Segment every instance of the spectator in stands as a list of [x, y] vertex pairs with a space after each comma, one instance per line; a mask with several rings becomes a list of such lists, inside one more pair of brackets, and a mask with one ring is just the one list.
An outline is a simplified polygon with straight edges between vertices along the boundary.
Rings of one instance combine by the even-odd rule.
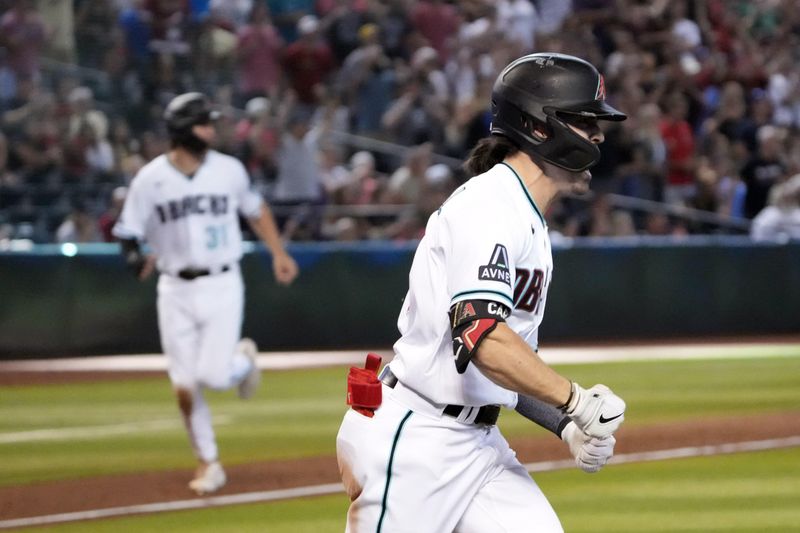
[[321, 100], [324, 90], [323, 85], [334, 71], [335, 61], [328, 45], [321, 37], [319, 20], [313, 15], [306, 15], [297, 22], [299, 38], [285, 49], [282, 61], [282, 66], [288, 80], [288, 84], [295, 93], [300, 103], [304, 105], [317, 105]]
[[380, 42], [378, 26], [371, 22], [361, 27], [358, 32], [362, 44], [348, 55], [339, 73], [339, 86], [346, 101], [350, 102], [354, 120], [354, 133], [374, 137], [382, 136], [381, 125], [381, 118], [389, 107], [396, 83], [396, 75], [391, 61], [385, 53]]
[[344, 204], [344, 193], [352, 184], [352, 176], [346, 167], [343, 162], [343, 148], [340, 146], [329, 141], [323, 141], [319, 148], [319, 163], [321, 175], [321, 181], [325, 192], [326, 202], [329, 204]]
[[107, 139], [98, 135], [94, 127], [90, 124], [86, 123], [82, 130], [87, 140], [86, 155], [86, 159], [89, 171], [97, 175], [101, 175], [107, 181], [109, 180], [111, 173], [116, 166], [114, 152], [111, 145]]
[[275, 25], [279, 30], [284, 41], [288, 43], [292, 43], [297, 39], [299, 34], [297, 26], [301, 18], [314, 12], [314, 0], [259, 0], [267, 3]]
[[630, 214], [613, 208], [607, 193], [599, 193], [594, 196], [590, 203], [590, 209], [571, 218], [563, 229], [563, 235], [569, 237], [583, 236], [594, 237], [609, 237], [635, 234], [633, 220]]
[[412, 26], [405, 0], [388, 0], [381, 5], [375, 17], [378, 24], [382, 47], [389, 58], [407, 60], [411, 46], [412, 34]]
[[5, 135], [0, 130], [0, 189], [7, 188], [13, 188], [15, 189], [21, 186], [21, 181], [18, 175], [10, 170], [8, 167], [8, 155], [9, 157], [8, 141]]
[[266, 5], [254, 0], [210, 0], [208, 3], [208, 9], [212, 12], [217, 13], [219, 17], [226, 21], [229, 26], [234, 29], [240, 29], [251, 21], [253, 9], [258, 5]]
[[150, 13], [144, 9], [144, 0], [132, 0], [127, 6], [121, 9], [118, 18], [118, 23], [123, 32], [128, 53], [127, 60], [138, 73], [144, 78], [149, 79], [149, 61], [151, 57], [150, 41], [152, 34], [150, 23]]
[[426, 172], [431, 165], [432, 159], [432, 145], [428, 142], [408, 150], [405, 158], [405, 162], [391, 174], [381, 199], [382, 203], [391, 204], [416, 204], [422, 195], [425, 182]]
[[640, 108], [638, 116], [633, 119], [630, 126], [626, 124], [626, 128], [632, 128], [632, 141], [630, 161], [620, 166], [618, 175], [620, 181], [619, 192], [626, 195], [654, 201], [663, 201], [663, 196], [665, 181], [665, 174], [664, 170], [667, 152], [665, 144], [660, 132], [659, 126], [662, 117], [660, 109], [655, 103], [647, 103]]
[[452, 171], [447, 165], [439, 163], [429, 166], [425, 171], [421, 190], [414, 202], [413, 209], [403, 212], [395, 222], [380, 230], [379, 234], [381, 238], [397, 240], [420, 239], [423, 235], [428, 219], [433, 212], [437, 210], [452, 193], [455, 187], [455, 182]]
[[15, 136], [11, 150], [15, 163], [15, 169], [24, 183], [34, 183], [59, 182], [63, 173], [63, 158], [62, 139], [53, 121], [46, 120], [47, 111], [39, 108], [44, 102], [38, 99], [34, 105], [36, 109], [32, 112], [28, 120], [24, 121], [21, 132]]
[[245, 108], [246, 114], [239, 122], [236, 127], [236, 139], [239, 146], [239, 157], [247, 169], [253, 183], [265, 193], [275, 180], [277, 163], [276, 163], [280, 134], [275, 125], [271, 101], [267, 97], [260, 96], [248, 100]]
[[68, 134], [72, 136], [76, 135], [83, 126], [87, 123], [93, 127], [97, 135], [101, 138], [107, 138], [109, 125], [108, 119], [105, 113], [95, 107], [93, 92], [91, 89], [85, 86], [80, 86], [73, 89], [69, 95], [69, 103], [71, 111]]
[[317, 157], [320, 138], [323, 134], [322, 127], [312, 127], [311, 123], [313, 110], [302, 106], [295, 106], [289, 113], [277, 153], [277, 178], [272, 192], [271, 203], [275, 208], [276, 222], [287, 237], [301, 235], [305, 238], [314, 238], [318, 235], [320, 219], [319, 207], [324, 201], [322, 179]]
[[401, 145], [408, 146], [431, 142], [436, 146], [442, 146], [444, 139], [444, 125], [446, 121], [448, 110], [423, 91], [423, 81], [416, 77], [409, 77], [401, 86], [398, 94], [382, 117], [382, 125], [390, 137]]
[[348, 55], [362, 43], [358, 32], [365, 24], [376, 22], [363, 6], [359, 8], [358, 4], [363, 3], [356, 0], [336, 0], [337, 6], [328, 13], [325, 18], [325, 30], [324, 37], [329, 45], [336, 63], [341, 66]]
[[498, 22], [498, 27], [507, 29], [507, 38], [513, 42], [516, 48], [514, 55], [519, 56], [533, 52], [537, 29], [537, 23], [539, 16], [534, 2], [527, 0], [498, 0], [496, 5]]
[[117, 239], [113, 236], [112, 231], [113, 227], [121, 213], [127, 193], [127, 187], [120, 186], [113, 189], [111, 196], [111, 201], [108, 209], [101, 214], [98, 218], [98, 228], [104, 242], [117, 242]]
[[39, 75], [41, 53], [48, 38], [48, 31], [40, 15], [36, 9], [34, 0], [16, 0], [0, 19], [0, 45], [8, 49], [8, 61], [12, 71], [17, 78], [24, 78], [37, 79]]
[[386, 177], [376, 171], [376, 164], [374, 155], [368, 151], [359, 151], [351, 156], [349, 163], [351, 177], [349, 186], [343, 191], [343, 203], [353, 205], [370, 205], [377, 204], [382, 195], [385, 185]]
[[[717, 205], [716, 212], [733, 216], [742, 213], [742, 192], [747, 181], [748, 202], [763, 207], [773, 179], [759, 180], [779, 167], [761, 157], [757, 131], [781, 130], [779, 181], [800, 171], [800, 78], [795, 71], [792, 2], [643, 2], [639, 0], [478, 0], [467, 2], [432, 0], [77, 0], [72, 12], [79, 27], [58, 24], [59, 38], [48, 29], [34, 0], [6, 1], [0, 17], [0, 124], [8, 146], [7, 171], [19, 180], [23, 200], [40, 184], [58, 188], [64, 174], [93, 188], [86, 147], [76, 151], [78, 133], [88, 121], [110, 142], [114, 156], [111, 181], [124, 184], [133, 170], [163, 150], [164, 132], [155, 127], [163, 102], [179, 91], [199, 88], [240, 109], [255, 96], [269, 98], [275, 119], [293, 91], [316, 108], [330, 131], [375, 136], [394, 145], [392, 153], [430, 141], [434, 152], [461, 158], [470, 138], [483, 137], [488, 126], [487, 96], [498, 68], [525, 48], [570, 52], [603, 64], [609, 99], [624, 99], [635, 112], [621, 130], [606, 133], [606, 150], [593, 178], [611, 191], [661, 201], [660, 183], [666, 179], [670, 202]], [[244, 14], [270, 12], [287, 33], [280, 64], [274, 41], [242, 58], [243, 46], [231, 49], [233, 32], [246, 35], [250, 28]], [[43, 50], [61, 49], [71, 35], [81, 47], [76, 63], [101, 70], [104, 75], [87, 78], [83, 69], [67, 76], [38, 64]], [[230, 117], [221, 126], [220, 148], [235, 154], [257, 153], [255, 166], [266, 167], [260, 150], [278, 142], [244, 136]], [[559, 212], [559, 226], [571, 217], [585, 219], [592, 205], [573, 199]], [[38, 202], [29, 214], [34, 236], [51, 216]], [[368, 48], [379, 42], [378, 61], [344, 58], [356, 48]], [[343, 236], [365, 235], [360, 226], [344, 222], [337, 233]], [[716, 172], [716, 186], [704, 190], [703, 164]], [[677, 219], [666, 219], [657, 232], [685, 231]], [[401, 158], [378, 159], [388, 174], [396, 170]], [[240, 58], [238, 76], [227, 62], [233, 52]], [[298, 39], [298, 27], [313, 28], [313, 37]], [[331, 172], [340, 175], [341, 159], [331, 158]], [[326, 187], [335, 202], [341, 198], [339, 186]], [[55, 20], [55, 2], [47, 1], [48, 20]], [[118, 122], [126, 122], [128, 131], [115, 138]], [[689, 226], [690, 231], [719, 231], [711, 227]], [[248, 118], [237, 125], [249, 130], [255, 123]], [[228, 107], [226, 116], [239, 118], [239, 111]], [[106, 168], [96, 153], [93, 168]], [[637, 216], [636, 222], [643, 230], [648, 221]], [[398, 198], [396, 189], [381, 196]], [[751, 205], [748, 217], [759, 212]]]
[[754, 218], [767, 204], [769, 189], [786, 178], [786, 166], [782, 159], [784, 155], [783, 146], [785, 131], [770, 125], [766, 125], [759, 129], [757, 136], [759, 149], [747, 162], [741, 170], [741, 177], [747, 188], [745, 199], [744, 213], [747, 218]]
[[97, 221], [91, 213], [85, 201], [81, 200], [73, 200], [71, 211], [56, 231], [56, 241], [59, 243], [83, 243], [98, 242], [100, 238]]
[[775, 241], [784, 242], [788, 240], [800, 240], [800, 175], [795, 175], [784, 183], [774, 185], [771, 192], [772, 200], [768, 206], [761, 210], [753, 220], [750, 235], [754, 240], [763, 241]]
[[277, 98], [282, 76], [280, 58], [284, 45], [284, 41], [271, 21], [266, 3], [257, 2], [253, 4], [248, 23], [240, 29], [238, 33], [239, 89], [245, 101], [257, 96], [268, 97], [272, 99]]
[[688, 108], [688, 103], [686, 98], [683, 94], [675, 92], [668, 96], [665, 103], [666, 109], [660, 125], [661, 135], [667, 150], [666, 156], [667, 170], [665, 189], [665, 201], [672, 204], [682, 204], [694, 193], [694, 156], [695, 144], [691, 126], [687, 120]]
[[111, 0], [75, 0], [75, 35], [79, 60], [83, 65], [93, 68], [101, 68], [103, 64], [103, 53], [109, 49], [112, 43], [110, 30], [115, 24], [115, 12]]
[[444, 61], [448, 59], [451, 51], [449, 42], [456, 37], [460, 25], [459, 14], [456, 6], [441, 0], [420, 0], [413, 5], [410, 18], [415, 29], [426, 39], [428, 44], [436, 50], [440, 58]]
[[433, 100], [433, 105], [440, 106], [446, 106], [450, 100], [449, 95], [450, 91], [447, 78], [441, 68], [440, 56], [434, 48], [425, 46], [420, 48], [414, 52], [410, 63], [411, 71], [410, 76], [415, 78], [419, 81], [421, 88], [425, 93], [426, 97]]

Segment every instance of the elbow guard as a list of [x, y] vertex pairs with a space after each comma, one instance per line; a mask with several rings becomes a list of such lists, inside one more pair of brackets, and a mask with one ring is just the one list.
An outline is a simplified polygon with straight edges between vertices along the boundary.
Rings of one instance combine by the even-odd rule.
[[464, 373], [472, 357], [482, 341], [496, 326], [498, 322], [504, 322], [506, 317], [510, 315], [510, 309], [506, 306], [497, 302], [484, 300], [466, 300], [458, 302], [451, 307], [449, 312], [456, 369], [459, 374]]
[[122, 239], [120, 242], [122, 254], [128, 266], [134, 273], [138, 277], [144, 268], [145, 262], [144, 256], [141, 252], [139, 244], [136, 239]]

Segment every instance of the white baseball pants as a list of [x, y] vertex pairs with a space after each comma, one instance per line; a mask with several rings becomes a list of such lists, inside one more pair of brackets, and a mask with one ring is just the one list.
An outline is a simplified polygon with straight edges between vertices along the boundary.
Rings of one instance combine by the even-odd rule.
[[383, 386], [383, 403], [371, 419], [351, 409], [345, 414], [337, 439], [337, 455], [342, 478], [351, 503], [347, 518], [346, 533], [483, 533], [490, 532], [523, 533], [540, 532], [544, 533], [563, 532], [557, 516], [542, 492], [518, 460], [497, 427], [461, 423], [441, 413], [441, 409], [399, 384], [393, 389]]
[[217, 460], [217, 448], [210, 412], [202, 391], [206, 388], [220, 390], [227, 389], [239, 383], [250, 369], [251, 364], [245, 355], [236, 352], [236, 345], [240, 338], [244, 301], [244, 287], [239, 268], [217, 275], [200, 277], [190, 281], [164, 274], [159, 277], [157, 303], [159, 327], [162, 348], [167, 358], [169, 376], [174, 388], [181, 388], [192, 391], [192, 411], [187, 421], [187, 427], [192, 445], [198, 458], [207, 462]]

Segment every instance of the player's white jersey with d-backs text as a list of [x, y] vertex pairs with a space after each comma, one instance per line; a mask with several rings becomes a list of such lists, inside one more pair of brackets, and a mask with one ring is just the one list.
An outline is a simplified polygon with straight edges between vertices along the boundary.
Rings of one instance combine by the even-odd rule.
[[126, 239], [133, 238], [147, 241], [157, 258], [157, 267], [161, 272], [174, 274], [185, 268], [215, 268], [240, 260], [242, 253], [242, 239], [238, 215], [257, 217], [260, 213], [262, 198], [250, 189], [249, 178], [243, 165], [237, 159], [211, 150], [206, 155], [197, 172], [191, 177], [184, 175], [172, 165], [166, 155], [159, 156], [142, 168], [132, 181], [122, 214], [114, 229], [115, 236]]
[[437, 212], [431, 215], [415, 255], [409, 277], [409, 288], [398, 321], [401, 337], [394, 345], [395, 357], [390, 368], [402, 383], [437, 404], [477, 405], [496, 404], [514, 407], [517, 400], [517, 394], [493, 383], [471, 363], [463, 375], [458, 374], [455, 367], [448, 311], [455, 302], [477, 299], [501, 303], [513, 310], [506, 323], [535, 349], [538, 343], [538, 329], [543, 317], [546, 296], [553, 270], [552, 254], [545, 220], [521, 179], [509, 165], [501, 163], [481, 175], [472, 178], [453, 193]]

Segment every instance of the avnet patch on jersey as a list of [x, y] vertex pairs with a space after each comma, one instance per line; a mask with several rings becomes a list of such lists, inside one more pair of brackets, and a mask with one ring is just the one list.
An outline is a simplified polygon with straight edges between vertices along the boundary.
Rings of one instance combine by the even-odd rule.
[[482, 280], [497, 281], [511, 285], [511, 279], [509, 267], [508, 254], [506, 247], [500, 244], [496, 244], [493, 252], [488, 264], [479, 266], [478, 278]]

